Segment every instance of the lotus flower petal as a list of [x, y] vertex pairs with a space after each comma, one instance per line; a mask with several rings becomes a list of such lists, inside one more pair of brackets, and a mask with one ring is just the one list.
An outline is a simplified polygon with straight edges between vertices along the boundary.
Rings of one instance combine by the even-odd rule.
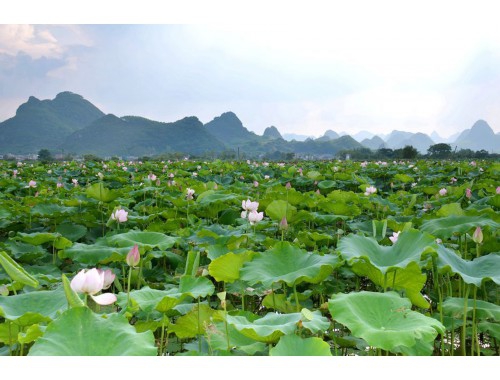
[[117, 298], [115, 294], [109, 293], [104, 293], [97, 296], [95, 296], [91, 295], [92, 298], [97, 304], [102, 305], [109, 305], [117, 301]]

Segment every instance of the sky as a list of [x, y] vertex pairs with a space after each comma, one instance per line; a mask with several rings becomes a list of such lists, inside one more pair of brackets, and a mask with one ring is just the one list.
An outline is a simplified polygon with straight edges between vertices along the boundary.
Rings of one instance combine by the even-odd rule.
[[268, 126], [275, 126], [282, 134], [291, 133], [320, 137], [327, 129], [352, 134], [365, 130], [377, 134], [387, 134], [394, 130], [430, 133], [436, 131], [444, 138], [471, 127], [478, 119], [486, 120], [496, 133], [500, 131], [500, 34], [497, 30], [497, 7], [494, 1], [432, 1], [406, 2], [385, 0], [336, 2], [331, 1], [285, 2], [262, 1], [244, 2], [215, 1], [207, 2], [187, 1], [180, 5], [156, 9], [151, 1], [132, 2], [108, 0], [105, 5], [89, 0], [79, 9], [67, 9], [68, 2], [50, 0], [43, 2], [34, 1], [29, 8], [23, 1], [0, 15], [0, 121], [13, 117], [18, 106], [32, 96], [42, 99], [53, 99], [59, 92], [70, 91], [81, 95], [105, 112], [119, 116], [136, 115], [159, 121], [172, 122], [187, 116], [196, 116], [205, 124], [228, 110], [234, 112], [248, 129], [260, 135]]

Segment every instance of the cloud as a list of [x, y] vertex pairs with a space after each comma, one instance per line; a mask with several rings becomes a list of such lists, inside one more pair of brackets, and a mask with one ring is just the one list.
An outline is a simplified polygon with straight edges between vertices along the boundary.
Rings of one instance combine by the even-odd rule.
[[41, 27], [36, 27], [32, 25], [0, 25], [0, 53], [11, 55], [16, 55], [20, 53], [26, 54], [34, 59], [38, 59], [43, 57], [48, 58], [60, 58], [63, 52], [63, 47], [59, 45], [57, 40], [48, 29]]

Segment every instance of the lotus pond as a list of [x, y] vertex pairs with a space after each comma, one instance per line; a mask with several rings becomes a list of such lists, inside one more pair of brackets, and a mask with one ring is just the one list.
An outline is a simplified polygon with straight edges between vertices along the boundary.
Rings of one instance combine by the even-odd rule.
[[498, 356], [500, 335], [500, 236], [500, 162], [436, 161], [393, 162], [309, 161], [290, 163], [199, 161], [187, 159], [173, 162], [140, 161], [74, 162], [41, 163], [0, 161], [0, 356], [68, 355], [213, 356], [347, 356], [460, 356]]

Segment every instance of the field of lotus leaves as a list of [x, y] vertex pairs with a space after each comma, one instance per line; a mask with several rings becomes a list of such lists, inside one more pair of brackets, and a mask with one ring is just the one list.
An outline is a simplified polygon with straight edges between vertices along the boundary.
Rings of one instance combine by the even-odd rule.
[[395, 356], [498, 356], [500, 336], [500, 237], [500, 162], [436, 161], [361, 162], [347, 161], [256, 162], [200, 161], [187, 159], [176, 161], [59, 162], [51, 163], [0, 161], [0, 356], [122, 356], [229, 356]]

